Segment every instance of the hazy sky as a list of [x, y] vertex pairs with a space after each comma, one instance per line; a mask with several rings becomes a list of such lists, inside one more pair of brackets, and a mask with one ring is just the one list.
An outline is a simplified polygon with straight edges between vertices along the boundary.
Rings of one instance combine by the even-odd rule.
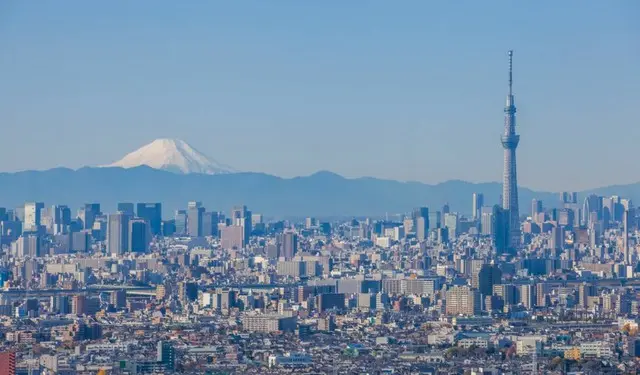
[[283, 176], [304, 175], [326, 169], [348, 176], [371, 176], [432, 183], [452, 179], [500, 181], [502, 170], [502, 150], [499, 140], [503, 127], [503, 108], [507, 85], [507, 49], [514, 49], [515, 88], [520, 144], [517, 153], [519, 185], [548, 190], [576, 189], [639, 181], [637, 154], [640, 125], [640, 3], [636, 1], [371, 1], [264, 1], [46, 1], [0, 0], [0, 171], [106, 164], [159, 137], [181, 138], [211, 157], [241, 170], [265, 172]]

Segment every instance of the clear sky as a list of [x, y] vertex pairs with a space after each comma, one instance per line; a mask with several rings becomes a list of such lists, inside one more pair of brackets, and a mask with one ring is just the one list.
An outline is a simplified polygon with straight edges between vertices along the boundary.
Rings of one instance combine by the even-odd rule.
[[368, 176], [435, 183], [450, 179], [500, 181], [502, 170], [502, 150], [499, 140], [503, 127], [503, 108], [507, 85], [507, 49], [514, 49], [515, 88], [520, 144], [517, 153], [519, 185], [556, 191], [639, 181], [637, 155], [640, 126], [640, 1], [476, 1], [341, 1], [258, 0], [234, 1], [88, 1], [84, 0], [50, 1], [0, 0], [0, 171], [107, 164], [158, 137], [181, 138], [203, 152], [240, 170], [265, 172], [282, 176], [304, 175], [327, 169], [349, 177]]

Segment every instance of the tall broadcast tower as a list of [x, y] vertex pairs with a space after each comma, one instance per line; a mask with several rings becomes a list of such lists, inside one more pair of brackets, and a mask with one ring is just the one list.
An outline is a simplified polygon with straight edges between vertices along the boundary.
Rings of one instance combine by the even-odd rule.
[[501, 140], [504, 150], [503, 192], [502, 196], [503, 200], [502, 205], [504, 210], [508, 212], [509, 230], [509, 248], [513, 249], [519, 247], [520, 243], [520, 226], [518, 202], [517, 177], [516, 170], [516, 151], [519, 141], [519, 136], [515, 132], [515, 116], [516, 110], [512, 88], [512, 68], [513, 50], [508, 51], [509, 61], [509, 89], [504, 110], [505, 116], [504, 133]]

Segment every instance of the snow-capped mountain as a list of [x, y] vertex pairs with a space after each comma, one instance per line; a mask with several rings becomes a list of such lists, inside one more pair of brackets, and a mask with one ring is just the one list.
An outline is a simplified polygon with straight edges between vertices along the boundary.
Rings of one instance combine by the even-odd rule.
[[155, 169], [160, 169], [182, 174], [198, 173], [203, 174], [223, 174], [236, 172], [234, 169], [226, 165], [222, 164], [198, 151], [182, 140], [168, 139], [157, 139], [152, 142], [128, 154], [120, 160], [106, 167], [115, 167], [130, 168], [145, 165]]

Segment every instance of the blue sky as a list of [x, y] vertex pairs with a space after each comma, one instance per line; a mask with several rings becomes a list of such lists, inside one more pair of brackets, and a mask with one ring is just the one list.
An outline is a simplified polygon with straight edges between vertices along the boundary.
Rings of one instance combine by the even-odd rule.
[[433, 183], [451, 179], [499, 182], [502, 171], [501, 133], [507, 73], [506, 51], [514, 48], [515, 92], [521, 141], [518, 151], [519, 183], [527, 187], [557, 191], [640, 181], [635, 153], [640, 137], [640, 1], [617, 1], [299, 1], [38, 1], [0, 1], [0, 171], [43, 169], [59, 166], [76, 167], [109, 163], [158, 137], [180, 138], [214, 158], [240, 170], [265, 172], [283, 176], [304, 175], [327, 169], [349, 177], [368, 176]]

